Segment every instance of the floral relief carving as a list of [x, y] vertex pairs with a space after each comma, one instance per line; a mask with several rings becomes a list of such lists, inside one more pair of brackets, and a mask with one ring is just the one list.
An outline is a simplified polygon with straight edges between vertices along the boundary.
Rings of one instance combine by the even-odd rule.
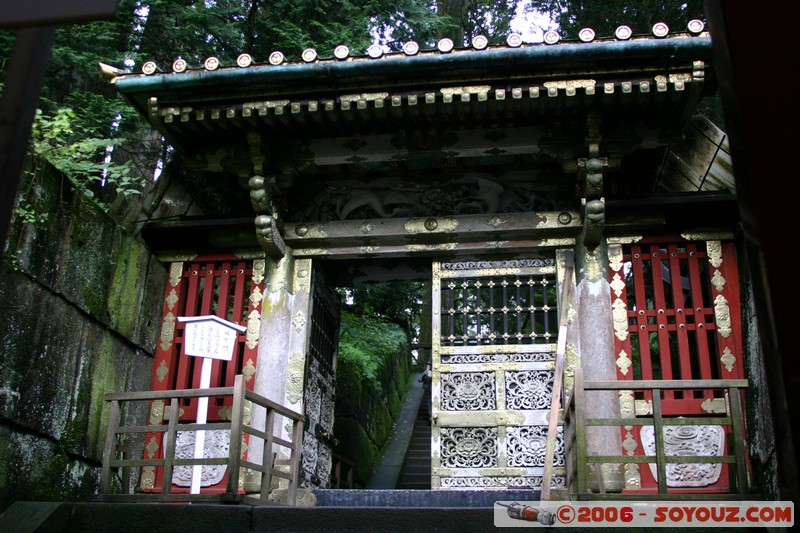
[[[542, 476], [491, 476], [475, 477], [460, 476], [456, 477], [445, 477], [441, 478], [441, 486], [444, 488], [472, 488], [476, 489], [513, 487], [518, 488], [540, 488], [542, 484]], [[553, 475], [552, 480], [551, 487], [565, 487], [565, 477]]]
[[505, 376], [506, 400], [508, 410], [527, 410], [548, 409], [551, 403], [554, 373], [547, 370], [527, 370], [525, 371], [506, 371]]
[[447, 468], [477, 468], [496, 467], [498, 463], [498, 439], [497, 428], [489, 427], [465, 428], [446, 428], [441, 428], [440, 450], [441, 466]]
[[[724, 432], [722, 426], [710, 425], [663, 426], [665, 452], [666, 456], [719, 456], [724, 454]], [[666, 481], [668, 487], [702, 487], [714, 484], [719, 480], [722, 468], [722, 463], [666, 463]], [[653, 426], [643, 426], [640, 432], [641, 441], [646, 455], [652, 456], [656, 455], [654, 430]], [[651, 463], [650, 467], [654, 478], [656, 474], [656, 465]]]
[[496, 409], [496, 392], [495, 372], [480, 372], [446, 373], [442, 372], [441, 377], [441, 409], [451, 411], [461, 411], [492, 410]]
[[301, 459], [303, 474], [304, 486], [309, 486], [309, 482], [315, 473], [318, 459], [318, 440], [308, 431], [304, 431], [303, 438], [303, 449]]
[[[509, 467], [537, 467], [544, 466], [546, 453], [548, 428], [544, 426], [522, 426], [518, 427], [508, 427], [507, 432], [507, 463]], [[554, 466], [564, 466], [565, 448], [562, 429], [560, 427], [557, 433], [554, 461]]]
[[[211, 430], [205, 432], [205, 438], [203, 452], [203, 458], [228, 458], [230, 439], [229, 430]], [[180, 459], [190, 459], [194, 457], [195, 439], [195, 431], [178, 431], [176, 439], [175, 458]], [[221, 482], [227, 469], [227, 465], [204, 465], [201, 469], [201, 477], [200, 486], [205, 487], [217, 484]], [[193, 466], [174, 466], [172, 483], [185, 487], [191, 486]]]

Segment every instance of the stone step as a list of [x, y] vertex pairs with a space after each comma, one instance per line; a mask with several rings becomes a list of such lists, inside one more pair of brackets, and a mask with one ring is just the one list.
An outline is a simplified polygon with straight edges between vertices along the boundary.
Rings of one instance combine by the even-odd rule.
[[[279, 531], [285, 533], [323, 531], [327, 533], [348, 532], [393, 533], [400, 531], [429, 531], [461, 533], [469, 531], [494, 531], [494, 511], [482, 505], [447, 508], [402, 507], [393, 505], [306, 507], [194, 504], [100, 503], [16, 502], [0, 516], [0, 531], [11, 533], [38, 531], [69, 532], [160, 533], [251, 533], [267, 531]], [[410, 494], [427, 491], [403, 491]], [[42, 507], [37, 513], [36, 506]]]
[[463, 507], [492, 509], [495, 501], [539, 501], [539, 491], [533, 490], [408, 490], [397, 489], [391, 490], [315, 489], [316, 507], [392, 507], [405, 508], [436, 507], [457, 508]]

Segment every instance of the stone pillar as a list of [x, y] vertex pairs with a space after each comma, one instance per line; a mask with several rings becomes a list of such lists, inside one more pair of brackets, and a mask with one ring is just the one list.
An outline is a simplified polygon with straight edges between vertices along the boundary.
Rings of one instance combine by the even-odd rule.
[[[576, 256], [577, 279], [576, 296], [580, 363], [586, 381], [597, 380], [616, 380], [610, 284], [607, 278], [608, 263], [607, 250], [604, 239], [601, 244], [590, 249], [579, 243]], [[620, 427], [587, 427], [587, 455], [616, 455], [622, 452]], [[619, 417], [619, 396], [613, 391], [597, 391], [587, 393], [587, 417]], [[603, 464], [600, 475], [605, 491], [616, 492], [622, 490], [623, 482], [618, 465]], [[596, 468], [602, 465], [593, 465], [590, 471], [594, 479], [589, 480], [590, 486], [597, 491], [599, 484]]]
[[[262, 307], [262, 320], [255, 388], [255, 392], [300, 414], [304, 413], [304, 390], [306, 359], [308, 352], [311, 293], [312, 259], [294, 259], [289, 252], [283, 258], [269, 261], [265, 298]], [[291, 429], [283, 417], [277, 417], [273, 430], [287, 440], [291, 440]], [[254, 428], [264, 428], [266, 413], [261, 409], [255, 409], [253, 414]], [[258, 439], [254, 439], [249, 451], [255, 459], [261, 457], [264, 444]], [[248, 478], [248, 491], [259, 491], [260, 478], [257, 473]], [[276, 446], [277, 460], [285, 460], [290, 457], [286, 448]], [[277, 485], [279, 489], [286, 489], [286, 480], [280, 479]]]

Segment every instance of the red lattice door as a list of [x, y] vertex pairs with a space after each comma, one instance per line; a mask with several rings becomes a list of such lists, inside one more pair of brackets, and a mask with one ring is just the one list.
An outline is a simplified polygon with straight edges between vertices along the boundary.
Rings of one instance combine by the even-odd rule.
[[[609, 246], [611, 292], [617, 373], [620, 380], [690, 380], [739, 379], [744, 378], [736, 250], [732, 243], [719, 241], [691, 242], [660, 239], [656, 242], [644, 239], [634, 244]], [[729, 492], [729, 465], [709, 464], [667, 464], [667, 485], [669, 492]], [[674, 448], [672, 455], [713, 455], [715, 450], [724, 452], [730, 445], [730, 426], [674, 426], [665, 429], [665, 441]], [[664, 416], [724, 416], [728, 407], [723, 391], [701, 390], [675, 391], [666, 390], [661, 393]], [[623, 447], [627, 455], [642, 455], [654, 450], [652, 426], [627, 426], [623, 431]], [[657, 485], [652, 467], [628, 463], [624, 468], [627, 490], [655, 491]], [[620, 397], [621, 410], [640, 416], [652, 415], [652, 392], [621, 391]]]
[[[213, 360], [210, 387], [232, 387], [236, 374], [244, 374], [247, 389], [252, 390], [256, 368], [261, 303], [264, 285], [265, 260], [245, 260], [228, 257], [209, 257], [185, 262], [171, 263], [165, 297], [161, 331], [153, 367], [152, 390], [173, 390], [198, 388], [200, 381], [201, 359], [186, 356], [183, 351], [184, 325], [176, 320], [180, 316], [215, 315], [228, 321], [247, 326], [246, 332], [238, 335], [231, 361]], [[203, 492], [224, 492], [228, 474], [223, 466], [204, 466], [201, 485]], [[206, 456], [227, 456], [227, 432], [206, 431]], [[213, 398], [209, 399], [207, 421], [211, 422], [229, 419], [231, 398]], [[162, 471], [153, 467], [142, 467], [141, 489], [149, 491], [161, 491]], [[144, 455], [146, 459], [161, 458], [165, 447], [160, 434], [147, 434]], [[188, 492], [191, 481], [191, 467], [175, 467], [172, 492]], [[196, 421], [198, 399], [180, 400], [180, 423]], [[158, 400], [151, 404], [149, 425], [165, 424], [165, 402]], [[183, 435], [179, 432], [176, 455], [192, 452], [194, 444], [193, 435], [190, 431]]]

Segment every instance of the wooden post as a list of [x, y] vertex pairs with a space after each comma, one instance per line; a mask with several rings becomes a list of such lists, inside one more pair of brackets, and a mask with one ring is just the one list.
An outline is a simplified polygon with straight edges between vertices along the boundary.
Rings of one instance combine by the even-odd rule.
[[273, 447], [275, 410], [266, 407], [267, 411], [265, 427], [266, 438], [263, 445], [261, 465], [264, 470], [261, 479], [260, 498], [266, 502], [271, 485], [272, 473], [274, 467], [273, 460], [274, 455], [272, 449]]
[[228, 476], [227, 491], [231, 498], [231, 501], [238, 501], [239, 497], [239, 485], [241, 456], [243, 433], [243, 422], [245, 391], [244, 376], [240, 374], [235, 376], [234, 380], [232, 410], [231, 411], [231, 424], [229, 450], [228, 465]]
[[103, 452], [103, 465], [101, 473], [100, 486], [100, 494], [104, 497], [110, 495], [110, 464], [116, 455], [116, 434], [119, 426], [120, 408], [118, 399], [110, 402], [109, 419], [105, 448]]
[[564, 363], [566, 347], [569, 299], [573, 273], [573, 253], [565, 253], [565, 266], [560, 309], [559, 331], [557, 344], [555, 373], [550, 411], [547, 443], [540, 499], [545, 502], [550, 500], [553, 467], [558, 426], [558, 415], [560, 410], [563, 382]]
[[175, 457], [177, 434], [177, 427], [179, 416], [179, 403], [177, 398], [172, 398], [170, 403], [169, 418], [167, 433], [167, 445], [164, 454], [164, 470], [162, 482], [162, 494], [170, 494], [171, 490], [173, 473], [173, 465]]
[[657, 471], [658, 494], [667, 494], [666, 465], [666, 455], [664, 440], [664, 429], [661, 404], [661, 388], [654, 388], [652, 391], [652, 398], [653, 420], [656, 449]]

